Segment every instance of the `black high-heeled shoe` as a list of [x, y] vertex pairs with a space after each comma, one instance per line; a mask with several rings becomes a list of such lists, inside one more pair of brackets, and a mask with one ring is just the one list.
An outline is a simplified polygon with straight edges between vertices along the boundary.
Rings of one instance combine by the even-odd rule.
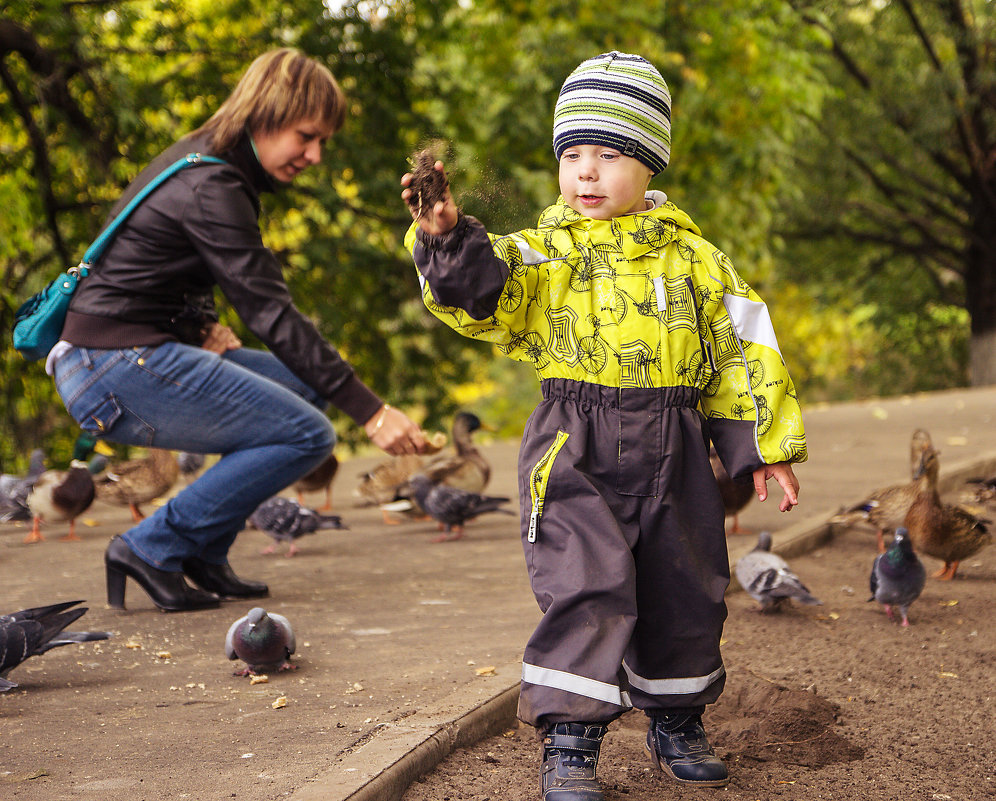
[[218, 595], [190, 587], [185, 581], [182, 572], [163, 571], [148, 564], [136, 556], [120, 536], [114, 536], [105, 553], [105, 559], [108, 605], [113, 608], [124, 609], [126, 576], [130, 576], [142, 587], [159, 609], [169, 612], [188, 611], [220, 607], [220, 599]]
[[191, 557], [182, 561], [182, 568], [185, 575], [201, 588], [224, 597], [241, 599], [264, 597], [268, 595], [268, 586], [262, 582], [242, 579], [236, 575], [228, 562], [218, 565], [210, 563], [196, 557]]

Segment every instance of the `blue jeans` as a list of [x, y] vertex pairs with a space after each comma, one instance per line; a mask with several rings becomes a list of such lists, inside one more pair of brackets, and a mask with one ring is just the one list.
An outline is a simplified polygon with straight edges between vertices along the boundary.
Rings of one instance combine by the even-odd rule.
[[128, 445], [222, 455], [217, 462], [156, 512], [124, 533], [123, 538], [135, 555], [159, 569], [178, 572], [184, 559], [196, 556], [212, 564], [224, 564], [231, 544], [257, 506], [315, 468], [329, 454], [335, 443], [334, 429], [323, 411], [325, 402], [271, 353], [243, 347], [220, 355], [172, 341], [163, 345], [112, 350], [74, 347], [58, 359], [54, 368], [55, 385], [70, 415], [89, 433]]

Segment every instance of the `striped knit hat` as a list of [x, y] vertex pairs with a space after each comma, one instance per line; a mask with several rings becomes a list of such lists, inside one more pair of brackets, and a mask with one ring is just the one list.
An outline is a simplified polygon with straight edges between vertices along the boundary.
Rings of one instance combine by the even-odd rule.
[[640, 161], [657, 174], [667, 166], [670, 155], [670, 94], [665, 81], [656, 68], [641, 56], [611, 51], [584, 61], [566, 79], [561, 89], [554, 113], [554, 150], [558, 160], [565, 149], [574, 145], [591, 144], [612, 147]]

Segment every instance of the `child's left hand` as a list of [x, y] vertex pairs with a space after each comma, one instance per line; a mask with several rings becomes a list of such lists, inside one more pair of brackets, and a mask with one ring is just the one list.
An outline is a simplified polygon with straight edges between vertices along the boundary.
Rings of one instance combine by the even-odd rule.
[[767, 497], [767, 480], [774, 477], [784, 491], [784, 495], [778, 509], [783, 512], [790, 511], [798, 502], [798, 494], [800, 485], [789, 462], [779, 462], [762, 466], [753, 472], [754, 485], [759, 501], [764, 501]]

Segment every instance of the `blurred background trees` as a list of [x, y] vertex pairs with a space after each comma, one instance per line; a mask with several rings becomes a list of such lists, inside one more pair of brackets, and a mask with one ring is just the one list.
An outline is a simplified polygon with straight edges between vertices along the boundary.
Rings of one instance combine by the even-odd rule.
[[[210, 116], [252, 58], [271, 47], [294, 46], [330, 65], [351, 99], [350, 121], [329, 145], [322, 167], [302, 175], [292, 187], [264, 198], [263, 237], [280, 258], [297, 301], [375, 389], [435, 428], [460, 405], [472, 406], [507, 435], [518, 435], [539, 390], [530, 368], [495, 356], [489, 346], [460, 338], [431, 319], [421, 307], [413, 268], [400, 243], [410, 219], [398, 195], [409, 153], [431, 139], [444, 139], [457, 200], [496, 232], [530, 225], [558, 193], [550, 121], [560, 83], [581, 59], [611, 49], [640, 53], [658, 65], [672, 89], [674, 127], [672, 165], [652, 183], [685, 209], [769, 303], [784, 353], [805, 402], [996, 382], [996, 319], [994, 53], [996, 10], [985, 0], [707, 0], [612, 4], [599, 0], [365, 0], [340, 3], [315, 0], [133, 0], [9, 0], [0, 13], [0, 311], [6, 333], [18, 303], [80, 257], [122, 187], [160, 150]], [[12, 470], [39, 441], [51, 452], [67, 451], [76, 430], [39, 365], [21, 361], [6, 334], [0, 340], [0, 466]], [[335, 422], [347, 443], [363, 439], [341, 415]], [[225, 319], [251, 342], [237, 318]]]

